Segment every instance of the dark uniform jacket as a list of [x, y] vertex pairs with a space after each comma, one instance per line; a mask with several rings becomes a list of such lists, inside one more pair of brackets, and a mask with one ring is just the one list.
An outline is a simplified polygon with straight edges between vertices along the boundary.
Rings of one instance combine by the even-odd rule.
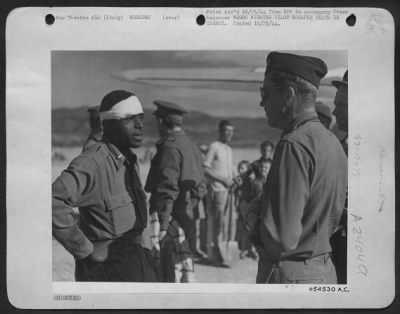
[[151, 194], [150, 203], [150, 212], [158, 212], [160, 223], [160, 229], [164, 231], [168, 229], [170, 215], [181, 225], [181, 227], [185, 230], [187, 219], [193, 219], [193, 199], [199, 199], [203, 197], [202, 192], [202, 188], [204, 181], [204, 174], [202, 164], [202, 157], [199, 149], [183, 131], [183, 130], [172, 133], [168, 138], [160, 140], [157, 144], [157, 152], [151, 162], [151, 166], [145, 187], [145, 190]]
[[277, 146], [273, 161], [258, 209], [259, 223], [252, 229], [252, 238], [262, 249], [261, 251], [269, 258], [280, 260], [303, 260], [330, 252], [331, 248], [329, 242], [331, 236], [338, 224], [344, 207], [347, 185], [347, 158], [336, 136], [323, 126], [315, 113], [307, 113], [298, 117], [282, 135], [281, 139]]
[[[71, 162], [68, 168], [57, 178], [52, 187], [52, 207], [53, 235], [75, 258], [80, 259], [89, 255], [93, 250], [93, 242], [118, 238], [127, 232], [140, 235], [147, 223], [146, 195], [142, 189], [138, 174], [135, 154], [126, 157], [112, 144], [105, 142], [101, 142], [94, 145]], [[79, 226], [73, 215], [72, 207], [79, 207], [80, 217]]]

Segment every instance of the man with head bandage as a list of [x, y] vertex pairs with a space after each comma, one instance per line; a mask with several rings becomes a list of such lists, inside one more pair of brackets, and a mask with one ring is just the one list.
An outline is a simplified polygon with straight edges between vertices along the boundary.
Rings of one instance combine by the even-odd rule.
[[[142, 233], [147, 224], [146, 197], [139, 178], [136, 155], [131, 150], [141, 146], [144, 114], [139, 100], [135, 94], [126, 91], [118, 90], [109, 93], [103, 99], [100, 106], [100, 116], [104, 132], [102, 140], [88, 148], [85, 152], [73, 160], [66, 170], [54, 181], [52, 188], [52, 211], [53, 235], [74, 257], [76, 262], [75, 277], [77, 281], [105, 281], [152, 282], [157, 281], [154, 265], [150, 252], [142, 247]], [[80, 219], [79, 225], [72, 215], [72, 207], [79, 207]]]

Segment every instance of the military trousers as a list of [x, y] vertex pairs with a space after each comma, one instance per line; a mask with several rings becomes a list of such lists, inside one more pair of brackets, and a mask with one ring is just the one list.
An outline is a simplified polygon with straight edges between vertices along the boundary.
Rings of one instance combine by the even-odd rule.
[[249, 232], [242, 215], [238, 215], [237, 222], [236, 232], [236, 236], [235, 238], [238, 243], [238, 247], [240, 251], [251, 251], [252, 249], [252, 245], [249, 238]]
[[199, 247], [202, 252], [207, 253], [207, 206], [207, 199], [208, 198], [204, 197], [201, 202], [204, 208], [204, 217], [202, 218], [200, 218], [199, 227], [199, 236], [198, 234], [199, 242]]
[[224, 263], [225, 259], [222, 252], [220, 248], [220, 244], [222, 240], [223, 217], [228, 195], [228, 191], [217, 191], [209, 190], [207, 202], [207, 254], [210, 261], [218, 263]]
[[158, 271], [159, 277], [161, 282], [194, 282], [194, 265], [190, 248], [185, 232], [176, 220], [171, 219], [166, 235], [160, 243], [160, 259]]
[[200, 199], [194, 209], [194, 213], [193, 228], [194, 231], [192, 239], [188, 237], [191, 253], [195, 255], [205, 253], [207, 252], [207, 227], [206, 212], [205, 205], [203, 199]]
[[136, 243], [129, 238], [125, 237], [121, 237], [113, 241], [108, 247], [108, 254], [105, 260], [101, 262], [95, 261], [90, 257], [76, 261], [75, 276], [76, 281], [105, 282], [155, 282], [159, 281], [156, 274], [156, 265], [149, 250], [142, 247], [141, 243]]
[[264, 257], [260, 257], [258, 264], [256, 283], [283, 284], [337, 284], [337, 278], [335, 268], [330, 257], [330, 254], [324, 254], [303, 261], [297, 260], [287, 260], [276, 262], [271, 261]]

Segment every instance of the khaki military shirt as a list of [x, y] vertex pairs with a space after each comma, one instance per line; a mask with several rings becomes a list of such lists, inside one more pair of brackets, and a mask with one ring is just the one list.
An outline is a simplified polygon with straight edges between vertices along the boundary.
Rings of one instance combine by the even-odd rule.
[[277, 146], [268, 178], [264, 186], [263, 195], [255, 209], [259, 211], [257, 215], [261, 218], [252, 233], [255, 238], [263, 248], [266, 255], [279, 260], [290, 259], [305, 259], [327, 253], [331, 251], [329, 240], [332, 234], [338, 225], [345, 203], [347, 184], [347, 158], [336, 136], [323, 126], [315, 113], [307, 113], [298, 117], [283, 134], [281, 139]]
[[[86, 151], [72, 161], [68, 168], [56, 179], [52, 186], [52, 209], [53, 235], [76, 259], [87, 257], [93, 250], [92, 242], [113, 239], [122, 236], [125, 232], [141, 233], [147, 223], [147, 212], [145, 200], [146, 196], [141, 187], [140, 180], [138, 175], [135, 155], [125, 156], [113, 145], [109, 143], [101, 142], [92, 146]], [[80, 215], [79, 225], [73, 214], [72, 207], [78, 207]]]

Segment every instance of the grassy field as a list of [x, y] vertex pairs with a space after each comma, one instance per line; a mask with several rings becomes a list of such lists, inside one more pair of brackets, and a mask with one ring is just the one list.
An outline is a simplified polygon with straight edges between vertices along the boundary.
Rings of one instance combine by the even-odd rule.
[[[224, 251], [228, 263], [231, 267], [230, 269], [220, 268], [197, 264], [195, 266], [196, 281], [207, 283], [254, 283], [255, 281], [257, 266], [257, 261], [250, 259], [239, 259], [239, 254], [236, 242], [231, 242], [228, 247], [225, 242], [220, 246]], [[74, 261], [72, 257], [54, 238], [52, 241], [52, 251], [53, 267], [52, 272], [54, 281], [74, 281]], [[80, 154], [81, 148], [79, 147], [70, 148], [60, 147], [55, 147], [52, 154], [56, 153], [60, 156], [64, 156], [65, 160], [53, 160], [52, 167], [52, 182], [58, 177], [62, 170], [66, 168], [71, 160]], [[252, 161], [258, 158], [258, 149], [234, 149], [234, 162], [235, 166], [239, 161], [246, 159]], [[149, 162], [140, 163], [140, 175], [143, 183], [145, 182], [149, 168]], [[136, 151], [139, 158], [143, 158], [145, 152], [145, 148], [141, 148]], [[145, 230], [145, 235], [148, 235], [148, 230]]]

